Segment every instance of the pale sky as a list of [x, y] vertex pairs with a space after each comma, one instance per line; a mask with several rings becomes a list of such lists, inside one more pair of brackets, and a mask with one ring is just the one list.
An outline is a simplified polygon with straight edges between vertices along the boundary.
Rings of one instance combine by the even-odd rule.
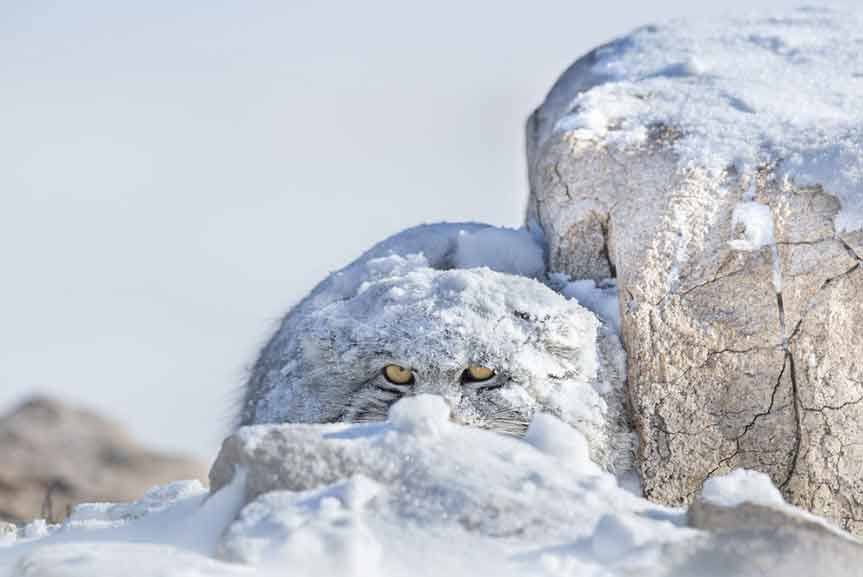
[[0, 411], [32, 392], [55, 394], [113, 415], [147, 443], [212, 459], [231, 419], [231, 400], [244, 381], [245, 369], [279, 317], [313, 285], [379, 239], [417, 222], [472, 220], [520, 226], [527, 193], [523, 149], [523, 122], [564, 68], [587, 50], [641, 25], [678, 16], [703, 17], [722, 11], [793, 6], [781, 0], [726, 0], [720, 8], [689, 0], [576, 2], [550, 1], [335, 2], [175, 0], [50, 2], [0, 2], [0, 364]]

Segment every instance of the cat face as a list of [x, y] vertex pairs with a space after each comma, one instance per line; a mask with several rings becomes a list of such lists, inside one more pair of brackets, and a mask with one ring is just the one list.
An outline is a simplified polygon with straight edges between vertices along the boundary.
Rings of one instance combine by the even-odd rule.
[[250, 383], [254, 387], [247, 406], [247, 423], [363, 421], [384, 420], [391, 405], [404, 396], [427, 393], [440, 395], [449, 403], [454, 421], [510, 434], [522, 434], [535, 411], [549, 412], [582, 429], [601, 429], [606, 404], [597, 387], [597, 321], [593, 314], [537, 281], [484, 269], [440, 270], [429, 268], [422, 257], [391, 256], [368, 261], [361, 285], [342, 298], [304, 310], [302, 304], [288, 317], [263, 354]]

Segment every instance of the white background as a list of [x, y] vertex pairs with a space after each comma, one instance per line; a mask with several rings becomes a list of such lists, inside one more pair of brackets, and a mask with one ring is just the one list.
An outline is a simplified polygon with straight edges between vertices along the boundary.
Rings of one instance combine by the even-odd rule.
[[568, 64], [587, 50], [637, 26], [678, 16], [706, 17], [726, 11], [791, 5], [784, 1], [736, 0], [710, 4], [685, 0], [642, 2], [482, 1], [267, 2], [249, 1], [48, 2], [0, 2], [0, 411], [34, 391], [60, 395], [114, 415], [148, 443], [211, 457], [231, 421], [233, 398], [244, 380], [245, 368], [282, 313], [326, 274], [349, 261], [374, 241], [418, 222], [467, 219], [520, 226], [526, 193], [522, 130], [525, 118]]

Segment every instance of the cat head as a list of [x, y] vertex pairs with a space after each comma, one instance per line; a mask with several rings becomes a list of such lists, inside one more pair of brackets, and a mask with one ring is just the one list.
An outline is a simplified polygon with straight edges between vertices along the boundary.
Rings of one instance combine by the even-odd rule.
[[362, 264], [362, 282], [328, 302], [302, 303], [288, 317], [262, 354], [248, 392], [243, 424], [281, 422], [384, 421], [390, 406], [404, 396], [425, 393], [438, 394], [448, 402], [455, 422], [512, 434], [523, 434], [535, 411], [551, 412], [594, 437], [601, 434], [606, 403], [597, 384], [598, 364], [597, 342], [599, 323], [593, 314], [534, 279], [502, 273], [485, 268], [439, 270], [431, 267], [422, 254], [373, 258]]

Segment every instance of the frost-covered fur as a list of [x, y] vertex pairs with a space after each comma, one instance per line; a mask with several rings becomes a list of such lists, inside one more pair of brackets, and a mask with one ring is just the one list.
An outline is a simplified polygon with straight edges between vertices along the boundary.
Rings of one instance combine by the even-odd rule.
[[[416, 227], [381, 243], [352, 264], [327, 278], [286, 316], [256, 363], [247, 386], [241, 423], [365, 421], [385, 420], [390, 405], [403, 396], [424, 393], [439, 394], [450, 404], [454, 421], [511, 434], [523, 434], [534, 412], [549, 412], [580, 429], [588, 438], [594, 458], [608, 468], [629, 468], [631, 444], [623, 413], [623, 356], [617, 335], [607, 330], [590, 311], [558, 294], [539, 281], [507, 272], [542, 275], [542, 250], [526, 232], [469, 224], [445, 224]], [[395, 386], [385, 380], [381, 370], [389, 363], [412, 368], [416, 381], [408, 386]], [[462, 383], [461, 375], [469, 364], [493, 368], [496, 378], [484, 383]], [[495, 268], [455, 269], [461, 260], [475, 266], [486, 262]]]

